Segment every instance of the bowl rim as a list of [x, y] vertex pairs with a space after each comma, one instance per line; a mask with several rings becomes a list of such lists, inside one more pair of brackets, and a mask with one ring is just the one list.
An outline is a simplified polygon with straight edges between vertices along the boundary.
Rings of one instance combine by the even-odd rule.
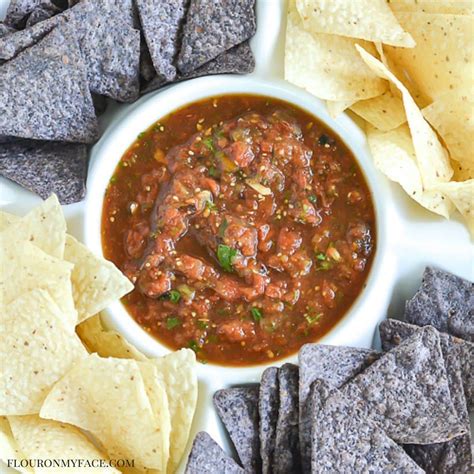
[[[363, 345], [370, 348], [376, 324], [384, 317], [394, 279], [394, 265], [388, 251], [389, 243], [390, 201], [388, 188], [373, 164], [364, 134], [345, 113], [334, 119], [330, 117], [322, 101], [285, 81], [262, 79], [251, 76], [220, 75], [203, 77], [180, 83], [145, 96], [128, 109], [106, 130], [101, 139], [92, 149], [88, 181], [83, 233], [86, 245], [97, 255], [103, 256], [101, 237], [101, 220], [103, 201], [108, 182], [124, 153], [141, 132], [163, 117], [184, 106], [204, 98], [241, 93], [273, 97], [297, 106], [315, 116], [343, 141], [354, 156], [366, 180], [374, 206], [376, 233], [376, 250], [363, 289], [341, 319], [322, 337], [317, 342], [322, 344], [351, 345], [351, 336], [360, 331], [360, 324], [366, 324], [368, 333], [364, 337]], [[153, 337], [134, 320], [120, 301], [114, 301], [104, 312], [106, 325], [119, 332], [142, 352], [153, 358], [173, 351]], [[297, 361], [297, 352], [285, 358], [249, 366], [226, 366], [213, 363], [199, 364], [199, 374], [205, 377], [222, 377], [234, 383], [258, 380], [262, 370], [273, 365]]]

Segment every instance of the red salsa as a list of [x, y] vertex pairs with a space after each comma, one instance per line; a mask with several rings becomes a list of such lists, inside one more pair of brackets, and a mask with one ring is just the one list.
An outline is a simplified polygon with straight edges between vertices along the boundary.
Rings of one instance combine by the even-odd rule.
[[197, 102], [175, 111], [142, 133], [123, 156], [108, 186], [103, 210], [102, 239], [105, 256], [116, 264], [135, 285], [135, 290], [123, 300], [134, 319], [160, 341], [173, 349], [191, 347], [200, 360], [229, 365], [249, 365], [281, 358], [297, 351], [302, 344], [318, 339], [332, 328], [343, 316], [364, 287], [375, 249], [375, 221], [370, 192], [354, 158], [341, 139], [305, 111], [278, 99], [249, 95], [226, 95]]

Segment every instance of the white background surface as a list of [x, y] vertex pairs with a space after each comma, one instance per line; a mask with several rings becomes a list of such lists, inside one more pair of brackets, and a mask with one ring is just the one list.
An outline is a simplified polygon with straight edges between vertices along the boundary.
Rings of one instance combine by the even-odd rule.
[[[469, 279], [474, 280], [474, 247], [465, 228], [456, 214], [450, 222], [426, 211], [404, 194], [399, 186], [388, 182], [380, 175], [383, 184], [389, 188], [389, 194], [394, 210], [390, 227], [390, 250], [386, 257], [388, 262], [395, 264], [395, 277], [392, 281], [393, 291], [387, 308], [379, 315], [379, 319], [387, 315], [398, 317], [403, 313], [404, 301], [411, 296], [419, 285], [424, 267], [428, 265], [435, 265]], [[257, 60], [257, 65], [254, 75], [270, 79], [283, 79], [284, 0], [257, 0], [258, 31], [251, 44]], [[215, 388], [207, 383], [200, 383], [200, 403], [193, 427], [193, 432], [207, 430], [225, 447], [230, 448], [222, 432], [215, 414], [208, 404]], [[23, 214], [40, 202], [39, 198], [7, 180], [0, 178], [0, 206], [5, 210], [18, 214]], [[64, 207], [68, 222], [68, 231], [83, 241], [84, 235], [83, 225], [84, 203], [79, 203]], [[101, 119], [102, 128], [111, 127], [134, 106], [112, 105]], [[4, 15], [9, 0], [0, 0], [0, 19]], [[358, 335], [354, 334], [354, 345], [357, 345]], [[212, 366], [203, 366], [204, 370], [212, 370]], [[0, 467], [0, 472], [7, 472], [5, 468]], [[374, 330], [361, 327], [361, 331]], [[232, 371], [237, 369], [226, 369]]]

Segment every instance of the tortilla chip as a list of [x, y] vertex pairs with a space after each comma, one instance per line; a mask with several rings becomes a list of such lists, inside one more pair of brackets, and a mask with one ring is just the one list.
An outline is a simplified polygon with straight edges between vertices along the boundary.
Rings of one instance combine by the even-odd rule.
[[442, 138], [448, 149], [451, 158], [461, 163], [469, 163], [474, 166], [474, 152], [471, 140], [474, 135], [474, 97], [470, 94], [466, 94], [458, 90], [444, 94], [436, 99], [432, 104], [422, 110], [423, 114], [426, 119], [436, 130]]
[[383, 355], [371, 365], [341, 388], [341, 393], [353, 403], [359, 414], [377, 423], [396, 442], [406, 444], [430, 444], [448, 441], [467, 432], [464, 424], [459, 420], [451, 398], [446, 370], [437, 331], [430, 327], [425, 327], [393, 349]]
[[81, 2], [74, 9], [70, 11], [69, 16], [81, 39], [80, 44], [85, 60], [87, 68], [87, 76], [91, 92], [109, 97], [120, 102], [133, 102], [138, 98], [139, 84], [140, 32], [130, 26], [130, 8], [125, 8], [126, 16], [115, 7], [113, 2], [90, 2], [90, 7], [83, 7]]
[[[0, 415], [0, 460], [6, 464], [10, 460], [19, 461], [25, 458], [24, 454], [21, 451], [18, 444], [14, 438], [10, 428], [10, 425], [6, 417]], [[28, 467], [23, 468], [19, 466], [18, 471], [22, 474], [29, 474], [34, 473], [32, 469]]]
[[336, 118], [347, 109], [355, 102], [351, 100], [348, 101], [326, 101], [326, 105], [328, 110], [329, 115], [333, 118]]
[[4, 230], [9, 226], [14, 223], [18, 222], [21, 218], [15, 215], [2, 211], [0, 211], [0, 232]]
[[298, 429], [298, 417], [299, 409], [298, 396], [299, 374], [298, 366], [287, 363], [282, 366], [278, 371], [279, 391], [279, 404], [275, 443], [273, 459], [273, 472], [299, 472], [301, 468], [301, 462]]
[[103, 359], [94, 354], [74, 366], [51, 390], [40, 411], [40, 417], [71, 424], [88, 431], [98, 439], [111, 459], [135, 459], [135, 467], [155, 469], [165, 472], [168, 458], [167, 445], [169, 438], [170, 423], [166, 394], [163, 388], [150, 379], [145, 382], [138, 362], [132, 360], [108, 358]]
[[391, 440], [379, 426], [366, 417], [362, 416], [353, 405], [353, 400], [345, 398], [341, 392], [318, 379], [312, 386], [311, 405], [314, 422], [312, 433], [312, 443], [311, 472], [331, 471], [344, 472], [398, 472], [423, 473], [424, 471], [417, 466], [395, 442]]
[[179, 50], [179, 36], [186, 13], [186, 8], [189, 0], [137, 0], [137, 5], [140, 16], [143, 32], [154, 67], [159, 76], [168, 81], [172, 81], [176, 76], [176, 69], [173, 63], [176, 56]]
[[424, 189], [421, 172], [418, 166], [414, 148], [408, 125], [405, 124], [396, 129], [386, 132], [380, 131], [371, 126], [367, 126], [367, 139], [374, 162], [375, 166], [392, 181], [399, 183], [408, 195], [411, 198], [427, 209], [448, 219], [453, 207], [451, 203], [440, 191]]
[[100, 314], [96, 314], [77, 325], [76, 331], [85, 346], [91, 353], [95, 352], [102, 357], [109, 357], [131, 359], [139, 361], [144, 361], [149, 360], [122, 336], [122, 335], [115, 331], [111, 330], [106, 330], [102, 324]]
[[375, 75], [358, 56], [354, 48], [356, 41], [375, 53], [373, 46], [367, 42], [339, 36], [307, 32], [303, 27], [302, 22], [297, 12], [291, 8], [291, 2], [287, 22], [285, 53], [285, 80], [305, 89], [317, 97], [325, 100], [338, 101], [353, 101], [365, 99], [380, 95], [387, 89], [387, 82]]
[[441, 95], [454, 89], [469, 90], [472, 86], [473, 62], [472, 17], [464, 15], [433, 14], [423, 13], [405, 13], [397, 12], [396, 16], [403, 28], [411, 33], [416, 43], [416, 47], [411, 49], [390, 47], [386, 47], [386, 53], [394, 62], [398, 64], [425, 95], [434, 100]]
[[[25, 459], [57, 460], [80, 459], [84, 461], [90, 461], [107, 460], [83, 433], [74, 426], [43, 419], [36, 415], [27, 416], [9, 416], [8, 420], [15, 439], [23, 453]], [[111, 467], [98, 468], [94, 466], [90, 471], [101, 473], [118, 473], [121, 472]], [[34, 472], [64, 472], [64, 468], [56, 468], [37, 468]]]
[[50, 1], [46, 1], [42, 0], [41, 4], [36, 7], [28, 16], [26, 23], [26, 28], [31, 27], [38, 23], [46, 20], [63, 11], [56, 5]]
[[61, 204], [69, 204], [80, 201], [85, 197], [88, 162], [87, 146], [80, 144], [72, 144], [31, 140], [19, 140], [2, 146], [0, 150], [0, 174], [45, 199], [52, 193], [56, 194]]
[[474, 237], [474, 178], [467, 181], [459, 182], [452, 181], [448, 183], [441, 183], [435, 188], [448, 197], [463, 217], [472, 236]]
[[303, 22], [305, 29], [312, 32], [339, 35], [371, 41], [379, 41], [383, 43], [409, 48], [415, 46], [415, 42], [409, 33], [401, 27], [385, 0], [358, 0], [354, 2], [343, 0], [296, 0], [296, 5]]
[[351, 105], [350, 109], [365, 120], [371, 125], [381, 131], [387, 131], [395, 129], [406, 122], [406, 116], [402, 101], [400, 97], [392, 94], [391, 91], [386, 91], [384, 94], [370, 99], [359, 101]]
[[402, 95], [404, 106], [416, 156], [417, 165], [420, 170], [422, 181], [425, 187], [429, 187], [439, 183], [449, 181], [453, 173], [447, 154], [440, 143], [435, 133], [423, 117], [421, 112], [405, 86], [388, 70], [386, 66], [359, 46], [355, 45], [365, 63], [379, 76], [391, 81], [398, 88]]
[[66, 23], [74, 30], [73, 36], [78, 38], [81, 51], [83, 52], [89, 84], [91, 91], [98, 94], [102, 94], [122, 102], [134, 101], [138, 96], [140, 32], [131, 26], [135, 23], [134, 10], [131, 2], [122, 3], [119, 7], [113, 2], [82, 1], [64, 12], [49, 19], [36, 24], [32, 27], [0, 39], [0, 58], [11, 59], [24, 49], [32, 46], [58, 25]]
[[67, 25], [63, 24], [56, 28], [41, 41], [0, 67], [0, 134], [27, 138], [89, 143], [94, 142], [98, 135], [97, 122], [87, 80], [85, 68], [79, 48], [72, 31]]
[[336, 388], [340, 387], [375, 361], [379, 355], [375, 350], [318, 344], [304, 344], [298, 354], [300, 375], [299, 382], [299, 435], [302, 464], [304, 472], [309, 472], [311, 460], [311, 431], [313, 423], [310, 407], [310, 389], [313, 382], [319, 379]]
[[39, 23], [29, 28], [21, 30], [14, 30], [11, 34], [0, 36], [0, 59], [7, 60], [11, 59], [19, 53], [29, 47], [32, 46], [45, 37], [46, 34], [52, 31], [55, 26], [64, 21], [63, 15], [58, 15], [49, 19]]
[[0, 374], [3, 396], [0, 401], [0, 415], [21, 415], [38, 413], [52, 385], [68, 371], [74, 363], [87, 355], [87, 353], [71, 327], [64, 319], [59, 308], [45, 290], [34, 290], [19, 297], [5, 307], [2, 317], [2, 344], [0, 348], [2, 364], [2, 370]]
[[275, 447], [275, 443], [279, 403], [279, 394], [278, 371], [277, 367], [270, 367], [263, 371], [260, 383], [258, 404], [259, 416], [260, 453], [262, 461], [262, 474], [271, 474], [271, 464]]
[[73, 328], [77, 320], [77, 313], [74, 307], [71, 282], [71, 275], [73, 267], [70, 263], [52, 257], [29, 242], [13, 243], [4, 242], [3, 231], [0, 235], [0, 267], [2, 271], [0, 275], [0, 288], [3, 292], [3, 304], [7, 305], [17, 298], [34, 289], [43, 289], [47, 291], [60, 310], [64, 321]]
[[446, 271], [432, 267], [426, 267], [424, 272], [421, 286], [414, 296], [406, 302], [405, 315], [407, 322], [420, 326], [431, 325], [441, 331], [474, 343], [474, 283], [454, 275]]
[[86, 247], [68, 234], [66, 241], [64, 259], [74, 264], [71, 280], [75, 305], [78, 312], [78, 322], [81, 322], [105, 309], [110, 303], [118, 299], [133, 290], [133, 285], [117, 268], [113, 263], [96, 256]]
[[166, 391], [168, 402], [171, 423], [170, 442], [170, 457], [168, 463], [168, 473], [174, 473], [177, 468], [185, 450], [189, 436], [197, 402], [198, 390], [196, 371], [196, 357], [194, 352], [190, 349], [183, 349], [169, 354], [163, 357], [154, 359], [150, 361], [157, 369], [157, 379]]
[[[246, 74], [252, 72], [255, 66], [255, 60], [251, 49], [247, 41], [233, 48], [232, 48], [195, 70], [187, 74], [178, 74], [175, 82], [215, 74]], [[147, 93], [158, 89], [168, 84], [168, 82], [157, 75], [152, 81], [145, 85], [142, 92]]]
[[[469, 429], [469, 418], [465, 394], [463, 387], [474, 384], [471, 364], [465, 356], [469, 350], [474, 348], [473, 344], [445, 333], [439, 333], [440, 341], [448, 378], [450, 392], [458, 417], [466, 425], [467, 433], [448, 442], [429, 445], [407, 445], [405, 448], [411, 457], [427, 472], [434, 472], [442, 468], [442, 472], [468, 472], [472, 462], [471, 447], [471, 439]], [[392, 319], [388, 319], [381, 322], [379, 329], [383, 348], [389, 350], [396, 346], [419, 330], [420, 327]], [[467, 364], [466, 384], [463, 380], [463, 363]]]
[[214, 395], [213, 399], [216, 410], [228, 433], [235, 447], [245, 471], [254, 472], [259, 472], [260, 468], [258, 413], [258, 399], [259, 387], [236, 387], [234, 388], [224, 389], [217, 391]]
[[10, 0], [8, 6], [5, 17], [4, 22], [6, 25], [17, 28], [21, 28], [25, 25], [26, 18], [36, 7], [45, 0]]
[[439, 1], [429, 0], [388, 0], [390, 8], [394, 11], [409, 12], [418, 12], [444, 14], [463, 14], [465, 15], [474, 14], [474, 6], [470, 0], [443, 0]]
[[53, 194], [39, 206], [35, 208], [22, 218], [13, 223], [6, 229], [2, 233], [2, 238], [12, 246], [16, 243], [23, 241], [30, 242], [51, 256], [59, 259], [63, 259], [66, 237], [66, 222], [60, 205], [56, 196]]
[[205, 432], [199, 432], [195, 437], [186, 467], [185, 474], [195, 474], [200, 473], [219, 474], [223, 473], [228, 474], [244, 474], [245, 471], [230, 457], [226, 454], [218, 444]]
[[218, 0], [191, 0], [190, 6], [186, 16], [186, 22], [183, 29], [182, 43], [177, 62], [178, 68], [182, 74], [188, 74], [233, 47], [251, 38], [256, 33], [255, 0], [245, 0], [226, 2]]

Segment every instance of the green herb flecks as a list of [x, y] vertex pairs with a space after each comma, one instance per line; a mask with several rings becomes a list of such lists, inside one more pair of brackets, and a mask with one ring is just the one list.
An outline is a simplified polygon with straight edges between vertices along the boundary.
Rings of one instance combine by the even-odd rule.
[[219, 176], [219, 173], [216, 167], [214, 166], [210, 166], [208, 172], [209, 170], [209, 175], [214, 178]]
[[309, 326], [311, 326], [317, 323], [321, 319], [322, 315], [322, 313], [313, 313], [309, 312], [304, 314], [304, 317], [307, 322]]
[[172, 330], [173, 329], [181, 324], [181, 320], [177, 317], [168, 317], [166, 321], [166, 327], [168, 330]]
[[261, 309], [254, 307], [252, 307], [250, 311], [253, 318], [256, 322], [260, 322], [263, 316]]
[[230, 247], [226, 245], [220, 244], [217, 250], [217, 254], [218, 260], [222, 268], [227, 272], [233, 272], [233, 262], [237, 254], [237, 250]]
[[227, 219], [224, 218], [218, 229], [218, 235], [220, 238], [224, 238], [225, 231], [229, 225]]
[[215, 153], [216, 149], [214, 145], [213, 139], [212, 137], [208, 137], [204, 139], [203, 138], [202, 142], [208, 149], [210, 151], [213, 153]]
[[188, 343], [188, 347], [196, 353], [198, 353], [201, 349], [201, 348], [196, 341], [192, 340], [191, 339]]
[[308, 196], [308, 200], [313, 204], [316, 204], [317, 202], [317, 196], [313, 194], [312, 194]]
[[209, 325], [208, 322], [204, 321], [198, 321], [197, 324], [198, 328], [202, 330], [204, 330], [208, 329]]
[[175, 304], [179, 302], [181, 298], [181, 295], [179, 291], [175, 290], [170, 290], [162, 295], [160, 298], [162, 300], [168, 300]]

